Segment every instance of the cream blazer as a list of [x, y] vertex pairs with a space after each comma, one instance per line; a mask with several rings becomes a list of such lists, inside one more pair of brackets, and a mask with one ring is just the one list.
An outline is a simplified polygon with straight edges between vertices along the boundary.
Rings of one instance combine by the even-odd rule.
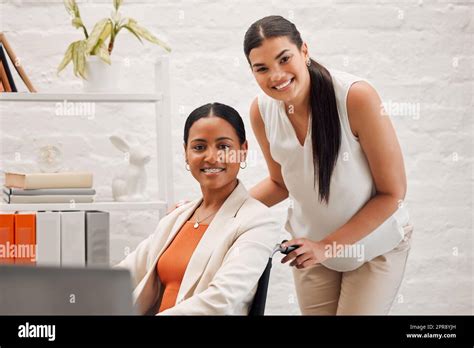
[[[200, 241], [189, 262], [180, 287], [175, 306], [159, 314], [173, 315], [247, 315], [256, 291], [258, 281], [265, 268], [273, 247], [279, 242], [280, 228], [275, 217], [265, 205], [250, 196], [240, 180], [237, 186], [218, 211]], [[134, 287], [134, 302], [137, 312], [151, 316], [157, 313], [161, 299], [163, 288], [157, 275], [156, 267], [158, 259], [170, 244], [183, 225], [191, 216], [202, 200], [202, 198], [178, 208], [162, 219], [153, 234], [140, 243], [138, 247], [116, 266], [130, 269]]]

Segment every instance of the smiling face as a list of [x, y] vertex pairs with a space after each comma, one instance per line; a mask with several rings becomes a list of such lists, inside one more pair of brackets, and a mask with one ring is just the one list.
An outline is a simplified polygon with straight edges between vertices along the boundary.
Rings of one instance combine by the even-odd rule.
[[212, 116], [200, 118], [200, 119], [193, 123], [189, 130], [189, 134], [185, 148], [186, 161], [189, 165], [191, 173], [196, 180], [200, 183], [202, 189], [218, 190], [234, 183], [240, 168], [240, 162], [244, 161], [247, 148], [247, 142], [241, 145], [236, 131], [230, 123], [220, 117]]
[[300, 49], [285, 36], [280, 36], [271, 38], [264, 39], [261, 46], [252, 49], [249, 54], [249, 59], [253, 74], [260, 87], [266, 94], [275, 99], [290, 102], [297, 100], [309, 93], [310, 83], [310, 77], [306, 62], [308, 55], [307, 45], [304, 42]]

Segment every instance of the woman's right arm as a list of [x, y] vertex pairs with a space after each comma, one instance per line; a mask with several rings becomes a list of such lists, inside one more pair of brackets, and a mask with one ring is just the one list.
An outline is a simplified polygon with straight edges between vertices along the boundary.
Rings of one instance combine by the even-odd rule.
[[277, 204], [284, 200], [288, 197], [288, 191], [284, 183], [281, 171], [281, 167], [272, 157], [270, 151], [270, 146], [265, 131], [264, 125], [258, 106], [258, 101], [256, 97], [251, 105], [250, 112], [250, 118], [253, 131], [261, 149], [265, 159], [269, 173], [269, 177], [266, 178], [249, 190], [251, 196], [269, 207]]

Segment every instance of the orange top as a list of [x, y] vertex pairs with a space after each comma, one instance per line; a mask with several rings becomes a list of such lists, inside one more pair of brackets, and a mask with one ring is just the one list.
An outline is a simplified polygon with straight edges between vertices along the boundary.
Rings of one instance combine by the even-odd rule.
[[195, 222], [187, 221], [182, 227], [168, 247], [160, 257], [157, 263], [157, 270], [158, 276], [164, 288], [161, 304], [158, 312], [161, 312], [174, 306], [185, 271], [193, 253], [209, 225], [200, 224], [196, 230], [193, 226]]

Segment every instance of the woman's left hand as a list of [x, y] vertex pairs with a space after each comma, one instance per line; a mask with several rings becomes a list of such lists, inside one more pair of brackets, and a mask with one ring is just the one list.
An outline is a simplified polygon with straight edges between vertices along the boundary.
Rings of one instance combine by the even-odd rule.
[[291, 252], [282, 259], [281, 262], [284, 263], [291, 261], [290, 266], [296, 266], [296, 268], [301, 269], [309, 267], [322, 262], [328, 258], [326, 255], [325, 243], [312, 241], [308, 239], [304, 238], [299, 238], [287, 241], [281, 245], [285, 247], [295, 245], [299, 245], [299, 247]]

